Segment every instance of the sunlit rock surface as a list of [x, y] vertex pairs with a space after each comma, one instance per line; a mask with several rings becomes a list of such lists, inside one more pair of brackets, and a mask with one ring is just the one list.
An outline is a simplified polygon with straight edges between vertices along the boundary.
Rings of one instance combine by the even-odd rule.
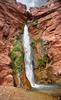
[[[37, 42], [34, 42], [38, 40], [39, 42], [42, 38], [43, 41], [45, 41], [48, 54], [49, 58], [49, 62], [50, 63], [46, 64], [46, 68], [50, 67], [53, 68], [53, 73], [56, 75], [60, 74], [59, 75], [60, 77], [61, 71], [61, 4], [60, 0], [50, 0], [47, 5], [39, 8], [35, 7], [36, 8], [31, 8], [30, 11], [33, 17], [33, 20], [29, 22], [29, 30], [31, 38], [32, 42], [33, 40], [33, 43], [32, 47], [33, 45], [34, 59], [35, 59], [34, 63], [35, 65], [33, 66], [37, 67], [38, 59], [40, 59], [42, 55], [41, 52], [42, 52], [41, 49], [40, 42], [36, 43]], [[46, 78], [46, 73], [45, 76]]]
[[25, 13], [26, 7], [24, 5], [16, 3], [16, 1], [14, 0], [0, 0], [0, 85], [13, 85], [13, 79], [11, 65], [10, 67], [11, 61], [9, 57], [10, 50], [12, 49], [12, 43], [11, 42], [15, 36], [18, 32], [19, 30], [21, 33], [23, 25], [26, 19]]

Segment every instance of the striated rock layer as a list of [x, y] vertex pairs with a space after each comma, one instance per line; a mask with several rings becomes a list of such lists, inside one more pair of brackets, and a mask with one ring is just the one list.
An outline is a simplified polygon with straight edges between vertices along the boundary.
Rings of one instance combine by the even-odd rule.
[[16, 3], [16, 1], [14, 0], [0, 0], [0, 85], [13, 85], [13, 79], [11, 65], [10, 67], [11, 61], [9, 57], [9, 54], [12, 47], [12, 43], [11, 42], [15, 36], [18, 32], [18, 31], [22, 32], [22, 28], [24, 23], [26, 19], [26, 17], [25, 13], [26, 7], [24, 5]]
[[[30, 11], [32, 15], [32, 20], [28, 23], [29, 27], [29, 30], [32, 42], [31, 44], [33, 51], [35, 61], [34, 62], [35, 65], [34, 66], [36, 67], [41, 64], [40, 59], [42, 58], [43, 54], [45, 54], [47, 51], [49, 61], [47, 62], [46, 60], [45, 64], [46, 62], [46, 68], [52, 67], [51, 68], [53, 69], [53, 73], [56, 75], [60, 74], [59, 75], [60, 78], [61, 76], [60, 77], [61, 73], [61, 1], [59, 0], [49, 0], [49, 1], [46, 6], [45, 6], [38, 8], [31, 8]], [[43, 80], [44, 76], [47, 80], [47, 78], [46, 74], [42, 77]], [[42, 47], [40, 46], [44, 46], [44, 48]], [[47, 73], [45, 72], [44, 70], [44, 73]], [[44, 49], [44, 53], [43, 51]], [[43, 61], [42, 63], [44, 63]], [[37, 73], [39, 73], [38, 71]], [[60, 82], [61, 84], [61, 81]]]

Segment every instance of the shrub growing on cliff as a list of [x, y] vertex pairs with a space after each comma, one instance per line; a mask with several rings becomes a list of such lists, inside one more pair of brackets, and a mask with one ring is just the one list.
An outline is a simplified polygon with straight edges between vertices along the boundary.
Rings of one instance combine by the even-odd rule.
[[22, 71], [23, 61], [23, 54], [21, 42], [17, 39], [16, 38], [13, 44], [13, 48], [10, 54], [10, 57], [12, 61], [12, 68], [14, 73], [20, 73]]
[[41, 38], [40, 44], [41, 42], [41, 49], [43, 54], [48, 54], [47, 51], [46, 44], [47, 46], [47, 41], [42, 39]]
[[36, 19], [35, 18], [32, 22], [33, 27], [34, 26], [37, 26], [38, 24], [38, 20]]
[[31, 43], [31, 47], [34, 49], [36, 45], [36, 41], [34, 40], [32, 40]]
[[40, 59], [38, 59], [38, 66], [43, 67], [45, 67], [48, 62], [48, 55], [47, 54], [45, 55]]
[[34, 40], [33, 38], [31, 41], [31, 47], [34, 49], [36, 47], [37, 43], [41, 42], [40, 41], [40, 39]]
[[40, 44], [41, 42], [41, 46], [42, 56], [42, 58], [38, 60], [38, 66], [40, 66], [45, 67], [46, 65], [49, 61], [49, 59], [47, 49], [46, 47], [47, 41], [44, 41], [42, 38]]

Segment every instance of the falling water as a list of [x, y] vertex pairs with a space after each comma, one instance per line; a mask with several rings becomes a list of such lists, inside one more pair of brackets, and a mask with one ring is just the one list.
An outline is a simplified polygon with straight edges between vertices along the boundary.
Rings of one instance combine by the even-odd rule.
[[29, 26], [25, 25], [24, 28], [23, 40], [24, 52], [24, 58], [25, 66], [26, 76], [28, 79], [33, 89], [39, 90], [42, 91], [40, 90], [44, 91], [42, 90], [46, 91], [44, 90], [50, 90], [50, 91], [61, 87], [58, 86], [56, 85], [51, 85], [37, 84], [35, 83], [34, 78], [33, 67], [32, 62], [32, 58], [31, 54], [32, 56], [31, 51], [30, 38], [29, 36], [28, 27]]
[[[26, 25], [24, 26], [24, 33], [23, 32], [24, 62], [25, 62], [25, 71], [26, 71], [26, 76], [27, 77], [33, 89], [38, 90], [38, 91], [43, 91], [43, 92], [46, 92], [47, 91], [47, 93], [49, 93], [49, 91], [54, 93], [57, 92], [56, 94], [58, 93], [57, 91], [60, 89], [60, 86], [57, 85], [45, 85], [45, 84], [36, 84], [34, 79], [34, 73], [33, 73], [32, 56], [31, 56], [32, 54], [31, 53], [30, 37], [29, 36], [28, 26]], [[30, 3], [30, 0], [29, 3], [27, 2], [28, 0], [24, 0], [25, 2], [22, 2], [22, 3], [26, 4], [27, 7], [27, 11], [29, 11], [29, 9], [31, 5], [34, 7], [34, 6], [39, 6], [40, 3], [41, 3], [41, 0], [34, 0], [34, 3], [33, 0], [32, 0], [32, 2]], [[17, 0], [19, 2], [23, 0]], [[60, 90], [60, 93], [61, 93], [61, 90]], [[45, 0], [46, 2], [47, 0]], [[39, 1], [37, 2], [37, 1]], [[30, 3], [30, 5], [29, 4]], [[37, 4], [37, 3], [39, 3]], [[44, 0], [43, 0], [44, 1]], [[35, 1], [36, 1], [36, 2]], [[31, 3], [32, 3], [32, 4]], [[58, 89], [58, 90], [57, 89]]]
[[34, 82], [33, 68], [32, 63], [31, 51], [30, 40], [28, 29], [27, 25], [25, 25], [24, 28], [23, 41], [24, 50], [25, 56], [24, 58], [25, 64], [26, 75], [31, 84], [35, 83]]

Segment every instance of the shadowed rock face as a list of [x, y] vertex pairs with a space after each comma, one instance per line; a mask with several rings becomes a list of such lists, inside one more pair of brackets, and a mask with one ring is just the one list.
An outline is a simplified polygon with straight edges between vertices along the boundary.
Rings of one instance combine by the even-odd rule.
[[[41, 46], [40, 42], [36, 43], [35, 44], [35, 41], [39, 40], [41, 40], [41, 39], [46, 42], [47, 42], [46, 46], [48, 54], [49, 59], [49, 63], [47, 65], [46, 63], [46, 68], [50, 67], [53, 68], [53, 73], [57, 75], [59, 74], [60, 76], [61, 72], [61, 42], [60, 44], [61, 38], [61, 34], [60, 36], [61, 32], [61, 2], [60, 4], [59, 0], [50, 0], [46, 6], [38, 8], [34, 7], [36, 8], [31, 8], [30, 11], [32, 15], [33, 19], [29, 24], [29, 28], [30, 34], [32, 40], [33, 42], [33, 46], [32, 44], [33, 48], [35, 62], [34, 63], [36, 67], [38, 66], [37, 63], [38, 63], [38, 59], [41, 59], [42, 53], [41, 48], [40, 44]], [[47, 77], [45, 73], [44, 77]], [[40, 72], [35, 71], [38, 73]], [[36, 76], [39, 77], [39, 75]], [[35, 40], [34, 42], [33, 40]]]
[[10, 67], [12, 67], [10, 65], [11, 61], [8, 55], [9, 55], [12, 45], [11, 42], [15, 36], [18, 31], [21, 30], [24, 23], [26, 19], [25, 13], [25, 9], [26, 10], [24, 5], [20, 4], [17, 4], [15, 0], [0, 0], [0, 85], [13, 85], [13, 81], [12, 70]]

